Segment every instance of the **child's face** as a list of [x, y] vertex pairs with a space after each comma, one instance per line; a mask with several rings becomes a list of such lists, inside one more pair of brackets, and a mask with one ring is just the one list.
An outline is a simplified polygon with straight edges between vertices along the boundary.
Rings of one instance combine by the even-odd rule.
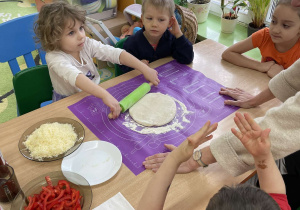
[[66, 53], [70, 54], [74, 56], [75, 55], [77, 56], [78, 54], [83, 48], [85, 40], [86, 37], [83, 23], [76, 20], [74, 26], [74, 22], [72, 20], [68, 20], [65, 28], [62, 34], [62, 36], [60, 40], [60, 49]]
[[166, 30], [171, 24], [169, 11], [166, 9], [159, 9], [151, 4], [147, 4], [143, 15], [142, 16], [142, 22], [145, 28], [145, 32], [148, 38], [161, 38], [161, 37]]
[[270, 25], [269, 30], [270, 28], [270, 33], [272, 40], [275, 44], [283, 44], [296, 43], [299, 38], [300, 30], [300, 19], [297, 13], [297, 11], [293, 10], [290, 6], [282, 5], [278, 5], [274, 11], [271, 24]]

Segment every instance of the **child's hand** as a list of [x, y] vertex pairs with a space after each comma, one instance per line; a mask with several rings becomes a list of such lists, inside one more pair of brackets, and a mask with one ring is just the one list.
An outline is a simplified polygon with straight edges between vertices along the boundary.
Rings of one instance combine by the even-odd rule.
[[269, 62], [264, 62], [260, 63], [258, 71], [259, 70], [261, 72], [268, 72], [275, 63], [274, 61], [267, 61]]
[[245, 113], [244, 116], [240, 113], [236, 113], [236, 117], [234, 119], [235, 123], [239, 129], [241, 131], [239, 132], [233, 128], [231, 130], [234, 135], [240, 140], [251, 155], [255, 158], [263, 158], [269, 155], [270, 153], [270, 149], [271, 143], [270, 145], [269, 137], [270, 129], [268, 129], [262, 130], [258, 124], [251, 118], [249, 114]]
[[267, 75], [271, 78], [272, 78], [276, 75], [283, 70], [284, 70], [283, 66], [277, 64], [275, 64], [272, 66], [271, 67], [267, 72]]
[[118, 101], [110, 94], [107, 91], [107, 93], [102, 99], [105, 105], [107, 105], [110, 109], [111, 114], [112, 112], [112, 118], [115, 119], [120, 115], [121, 109], [121, 108]]
[[174, 156], [172, 157], [178, 162], [176, 163], [181, 163], [188, 160], [193, 155], [194, 149], [198, 147], [201, 144], [211, 139], [212, 139], [213, 135], [211, 133], [217, 129], [218, 124], [214, 122], [211, 126], [210, 121], [207, 121], [203, 127], [198, 131], [190, 136], [177, 147], [170, 155]]
[[178, 38], [182, 36], [182, 31], [181, 31], [178, 23], [175, 17], [173, 15], [171, 18], [171, 22], [172, 22], [170, 27], [169, 30], [176, 38]]
[[145, 79], [146, 79], [150, 82], [156, 86], [159, 84], [160, 80], [158, 78], [158, 72], [155, 70], [149, 67], [143, 74], [144, 74]]
[[140, 61], [142, 62], [149, 66], [149, 61], [144, 59]]

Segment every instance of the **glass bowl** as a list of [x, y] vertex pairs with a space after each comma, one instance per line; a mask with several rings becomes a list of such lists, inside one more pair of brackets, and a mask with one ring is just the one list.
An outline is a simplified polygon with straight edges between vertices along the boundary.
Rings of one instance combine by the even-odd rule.
[[54, 186], [56, 186], [59, 180], [66, 180], [70, 183], [70, 187], [75, 189], [79, 191], [81, 196], [82, 196], [81, 201], [81, 206], [82, 210], [89, 210], [92, 202], [92, 190], [88, 182], [85, 178], [78, 174], [73, 172], [65, 171], [64, 172], [60, 171], [55, 171], [57, 172], [50, 172], [46, 174], [40, 176], [34, 179], [25, 185], [15, 198], [12, 203], [11, 206], [11, 210], [24, 210], [24, 207], [28, 205], [28, 201], [27, 197], [29, 196], [33, 196], [35, 194], [39, 194], [42, 190], [42, 186], [47, 186], [46, 178], [44, 177], [49, 176]]
[[[19, 141], [18, 147], [22, 155], [30, 160], [41, 162], [45, 162], [52, 161], [60, 159], [69, 155], [77, 149], [82, 143], [84, 139], [85, 133], [83, 126], [77, 121], [69, 118], [58, 117], [56, 118], [51, 118], [44, 120], [41, 121], [29, 127], [22, 135]], [[55, 157], [50, 158], [46, 158], [40, 159], [34, 158], [30, 155], [30, 151], [27, 149], [23, 143], [26, 141], [28, 136], [30, 135], [43, 124], [48, 123], [53, 123], [55, 122], [59, 122], [57, 123], [65, 124], [67, 123], [72, 125], [76, 134], [77, 134], [78, 138], [74, 145], [68, 150], [64, 153], [61, 154]]]

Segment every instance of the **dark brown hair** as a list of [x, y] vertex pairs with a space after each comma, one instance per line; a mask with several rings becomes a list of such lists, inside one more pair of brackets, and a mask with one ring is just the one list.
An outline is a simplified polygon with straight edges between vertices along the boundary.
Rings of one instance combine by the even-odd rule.
[[290, 6], [293, 10], [297, 11], [299, 17], [300, 19], [300, 7], [295, 7], [291, 5], [291, 2], [293, 1], [289, 0], [279, 0], [276, 6], [277, 7], [279, 5], [283, 5]]
[[215, 194], [210, 200], [206, 210], [236, 210], [276, 210], [276, 209], [280, 210], [279, 206], [271, 196], [261, 189], [251, 185], [246, 184], [242, 184], [234, 187], [230, 187], [226, 186], [220, 189], [218, 193]]

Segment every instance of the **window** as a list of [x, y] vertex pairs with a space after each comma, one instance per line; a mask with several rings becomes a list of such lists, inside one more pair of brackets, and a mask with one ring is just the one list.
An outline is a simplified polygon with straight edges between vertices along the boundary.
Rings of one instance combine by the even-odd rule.
[[[211, 13], [217, 16], [221, 16], [222, 13], [220, 5], [221, 5], [221, 0], [211, 0], [210, 10], [210, 14]], [[245, 24], [249, 24], [247, 23], [251, 22], [251, 18], [248, 14], [248, 10], [240, 10], [239, 13], [239, 17], [238, 19], [240, 23]], [[231, 1], [229, 1], [229, 0], [225, 0], [225, 4]]]
[[[221, 12], [222, 13], [220, 5], [221, 5], [221, 0], [211, 0], [210, 13], [215, 14], [213, 15], [221, 16]], [[240, 10], [239, 13], [239, 22], [246, 25], [247, 24], [251, 22], [251, 18], [249, 13], [248, 15], [248, 10]], [[272, 19], [272, 15], [276, 6], [276, 5], [279, 0], [271, 0], [271, 1], [268, 13], [267, 12], [266, 23], [268, 24], [270, 23]], [[230, 0], [225, 0], [225, 5], [228, 1]]]
[[270, 4], [269, 10], [266, 18], [266, 22], [269, 23], [271, 22], [273, 13], [277, 3], [278, 3], [279, 0], [272, 0], [272, 2]]

